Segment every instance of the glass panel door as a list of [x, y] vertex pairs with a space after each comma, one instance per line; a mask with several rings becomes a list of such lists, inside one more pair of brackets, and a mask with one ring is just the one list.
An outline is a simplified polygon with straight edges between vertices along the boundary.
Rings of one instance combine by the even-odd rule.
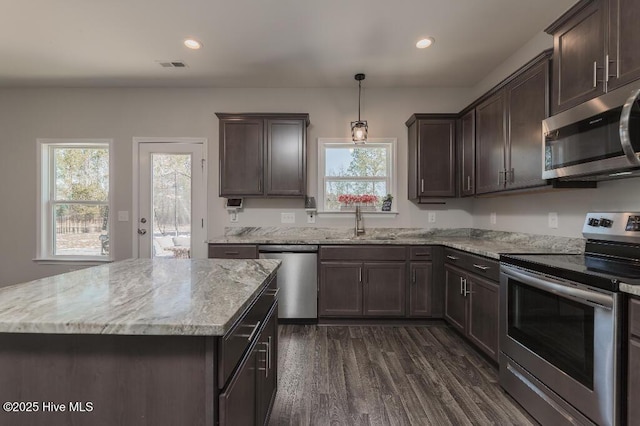
[[594, 308], [527, 285], [510, 278], [508, 282], [508, 335], [533, 352], [590, 389], [593, 389], [594, 379]]
[[206, 210], [206, 196], [203, 192], [204, 184], [204, 166], [202, 160], [202, 144], [194, 143], [165, 143], [141, 143], [139, 147], [139, 199], [138, 204], [139, 214], [137, 226], [138, 240], [138, 257], [161, 258], [175, 258], [182, 259], [206, 257], [204, 218]]

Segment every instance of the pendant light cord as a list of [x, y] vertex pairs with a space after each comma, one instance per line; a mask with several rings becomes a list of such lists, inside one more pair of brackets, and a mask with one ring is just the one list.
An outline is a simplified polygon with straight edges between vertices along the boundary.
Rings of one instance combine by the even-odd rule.
[[359, 92], [358, 109], [358, 120], [360, 123], [361, 119], [360, 114], [361, 96], [361, 79], [359, 82]]

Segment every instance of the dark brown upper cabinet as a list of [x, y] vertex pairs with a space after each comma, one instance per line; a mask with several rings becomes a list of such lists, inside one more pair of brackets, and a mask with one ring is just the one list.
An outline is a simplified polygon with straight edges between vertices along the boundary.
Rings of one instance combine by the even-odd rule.
[[475, 191], [475, 110], [473, 109], [464, 114], [459, 120], [458, 125], [458, 151], [459, 157], [458, 161], [459, 169], [459, 193], [462, 197], [474, 195]]
[[543, 186], [548, 182], [540, 177], [542, 173], [541, 122], [548, 116], [549, 92], [549, 52], [545, 52], [518, 71], [498, 89], [475, 107], [475, 160], [476, 184], [475, 193], [479, 194]]
[[640, 28], [637, 23], [640, 18], [640, 0], [582, 0], [550, 26], [546, 31], [554, 36], [553, 79], [553, 92], [551, 110], [552, 114], [558, 113], [632, 81], [640, 78], [640, 57], [637, 53], [640, 48]]
[[609, 79], [607, 83], [607, 90], [611, 90], [640, 78], [640, 35], [640, 0], [609, 0], [609, 26], [608, 53], [609, 67]]
[[408, 130], [408, 155], [409, 159], [408, 168], [408, 198], [420, 202], [423, 198], [436, 197], [456, 197], [455, 138], [456, 116], [441, 114], [414, 114], [406, 123]]
[[309, 124], [309, 114], [236, 114], [216, 113], [219, 119], [220, 188], [219, 193], [221, 197], [303, 197], [306, 192], [306, 129]]

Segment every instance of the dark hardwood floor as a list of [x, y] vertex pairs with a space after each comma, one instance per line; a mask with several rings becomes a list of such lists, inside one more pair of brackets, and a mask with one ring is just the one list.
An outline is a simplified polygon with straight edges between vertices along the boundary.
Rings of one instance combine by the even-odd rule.
[[280, 325], [279, 330], [279, 375], [278, 390], [269, 425], [491, 425], [532, 425], [536, 423], [499, 387], [497, 370], [478, 354], [448, 326], [441, 324], [420, 327]]

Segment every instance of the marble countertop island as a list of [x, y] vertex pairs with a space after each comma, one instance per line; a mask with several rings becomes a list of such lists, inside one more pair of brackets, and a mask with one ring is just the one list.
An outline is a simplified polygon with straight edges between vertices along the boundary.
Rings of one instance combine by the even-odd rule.
[[0, 289], [0, 333], [104, 334], [135, 335], [171, 335], [220, 336], [226, 333], [275, 274], [280, 264], [279, 260], [149, 259], [130, 259], [41, 279]]

